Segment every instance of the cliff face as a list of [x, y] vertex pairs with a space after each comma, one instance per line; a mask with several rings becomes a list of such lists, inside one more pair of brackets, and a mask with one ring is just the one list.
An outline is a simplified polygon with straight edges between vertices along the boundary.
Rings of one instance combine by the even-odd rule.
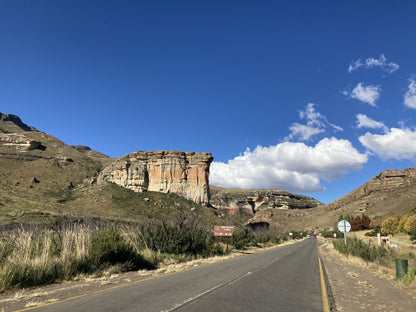
[[257, 189], [253, 190], [243, 189], [228, 189], [215, 186], [211, 186], [211, 205], [223, 212], [231, 214], [237, 213], [239, 211], [247, 212], [254, 215], [261, 211], [268, 209], [280, 209], [284, 210], [291, 209], [301, 209], [312, 208], [323, 204], [318, 201], [310, 197], [290, 193], [285, 191], [274, 189]]
[[161, 192], [167, 193], [171, 192], [180, 195], [197, 203], [209, 203], [209, 168], [210, 164], [213, 160], [211, 153], [204, 153], [173, 151], [139, 151], [127, 155], [113, 162], [102, 170], [97, 180], [99, 184], [107, 181], [112, 182], [137, 192], [141, 192], [145, 190]]
[[324, 207], [328, 210], [332, 210], [340, 208], [353, 202], [357, 201], [366, 196], [376, 192], [387, 192], [407, 186], [416, 185], [416, 168], [408, 168], [401, 171], [396, 170], [398, 169], [393, 169], [385, 171], [374, 177], [369, 181], [367, 182], [348, 194], [332, 202]]

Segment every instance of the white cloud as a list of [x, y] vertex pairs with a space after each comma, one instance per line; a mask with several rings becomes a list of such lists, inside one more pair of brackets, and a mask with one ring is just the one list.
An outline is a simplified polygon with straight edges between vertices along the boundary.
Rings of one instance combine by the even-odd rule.
[[363, 85], [363, 83], [358, 83], [356, 87], [349, 93], [347, 92], [343, 92], [344, 95], [349, 95], [352, 99], [357, 99], [362, 102], [367, 103], [372, 106], [377, 107], [375, 103], [377, 99], [378, 99], [380, 95], [381, 89], [379, 86], [370, 85], [366, 86]]
[[291, 132], [287, 139], [290, 139], [296, 137], [303, 141], [310, 139], [312, 136], [325, 132], [325, 130], [321, 128], [308, 126], [297, 123], [293, 123], [289, 128]]
[[348, 72], [350, 73], [360, 68], [360, 67], [364, 67], [368, 69], [374, 67], [378, 67], [382, 69], [384, 71], [390, 74], [394, 72], [399, 69], [400, 66], [396, 63], [391, 62], [387, 64], [387, 60], [386, 58], [382, 53], [378, 59], [377, 59], [370, 57], [368, 58], [363, 62], [359, 59], [350, 64], [348, 68]]
[[267, 147], [257, 146], [252, 152], [248, 149], [241, 155], [230, 160], [226, 163], [220, 162], [214, 162], [211, 166], [210, 184], [227, 187], [248, 188], [276, 188], [294, 192], [315, 192], [324, 190], [320, 180], [331, 181], [342, 177], [343, 173], [360, 170], [363, 164], [367, 162], [367, 156], [358, 152], [348, 140], [341, 140], [334, 138], [324, 138], [314, 146], [309, 146], [303, 143], [284, 142], [273, 146]]
[[407, 107], [411, 108], [416, 109], [416, 81], [409, 79], [409, 84], [408, 89], [404, 96], [404, 103]]
[[291, 132], [285, 140], [289, 140], [295, 138], [297, 138], [302, 141], [309, 140], [313, 136], [322, 133], [326, 132], [326, 128], [328, 125], [335, 129], [339, 131], [343, 131], [343, 129], [336, 125], [332, 124], [327, 121], [326, 117], [321, 114], [315, 110], [315, 103], [308, 103], [304, 110], [299, 112], [299, 117], [302, 119], [306, 119], [306, 125], [301, 124], [297, 123], [293, 123], [289, 128]]
[[379, 129], [379, 128], [384, 130], [386, 133], [388, 130], [388, 129], [384, 124], [384, 123], [376, 121], [363, 114], [358, 114], [357, 116], [356, 114], [357, 120], [357, 128], [362, 128], [367, 127], [365, 128]]
[[388, 159], [395, 159], [399, 160], [406, 159], [415, 161], [416, 157], [416, 131], [408, 128], [391, 128], [388, 132], [382, 135], [367, 133], [365, 135], [358, 137], [361, 144], [371, 151], [375, 153], [384, 161]]
[[348, 70], [349, 74], [350, 73], [354, 71], [363, 66], [364, 66], [364, 65], [361, 60], [362, 59], [359, 59], [353, 62], [353, 63], [349, 65]]

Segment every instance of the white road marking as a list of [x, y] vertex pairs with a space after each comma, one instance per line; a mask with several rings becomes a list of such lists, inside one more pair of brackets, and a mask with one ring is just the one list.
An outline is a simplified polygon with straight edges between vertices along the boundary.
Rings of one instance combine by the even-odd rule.
[[230, 281], [227, 281], [211, 288], [195, 296], [188, 298], [181, 303], [179, 303], [175, 305], [171, 308], [166, 310], [162, 310], [161, 312], [169, 312], [173, 311], [178, 308], [190, 302], [199, 298], [200, 297], [228, 284], [235, 282], [244, 278], [252, 273], [253, 272], [247, 272], [247, 273], [237, 278]]

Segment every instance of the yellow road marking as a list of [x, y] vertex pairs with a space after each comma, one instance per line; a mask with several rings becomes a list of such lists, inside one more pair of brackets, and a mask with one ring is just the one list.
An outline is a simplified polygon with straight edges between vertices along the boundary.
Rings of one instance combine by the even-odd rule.
[[318, 252], [318, 259], [320, 271], [321, 288], [322, 292], [323, 308], [323, 312], [328, 312], [330, 311], [329, 308], [327, 292], [324, 278], [321, 260], [319, 253], [319, 249]]

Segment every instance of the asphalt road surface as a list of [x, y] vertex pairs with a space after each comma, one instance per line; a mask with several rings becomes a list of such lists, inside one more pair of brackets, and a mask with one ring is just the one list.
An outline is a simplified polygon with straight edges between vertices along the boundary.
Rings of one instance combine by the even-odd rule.
[[222, 311], [279, 311], [292, 312], [323, 311], [320, 276], [316, 239], [308, 239], [297, 243], [266, 251], [221, 262], [174, 274], [135, 283], [87, 296], [32, 309], [36, 311], [71, 312], [75, 311], [100, 312], [112, 311], [129, 312], [162, 311], [166, 312], [175, 311]]

